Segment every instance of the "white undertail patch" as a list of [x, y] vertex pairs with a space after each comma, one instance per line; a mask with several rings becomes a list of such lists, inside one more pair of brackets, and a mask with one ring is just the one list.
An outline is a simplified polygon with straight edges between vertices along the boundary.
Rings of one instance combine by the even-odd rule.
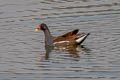
[[85, 35], [81, 37], [76, 40], [77, 43], [79, 43], [88, 35]]

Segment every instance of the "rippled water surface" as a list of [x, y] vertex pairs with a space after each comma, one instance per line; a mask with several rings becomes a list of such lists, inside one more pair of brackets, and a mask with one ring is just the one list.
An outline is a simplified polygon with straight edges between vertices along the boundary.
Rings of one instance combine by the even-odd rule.
[[[120, 0], [0, 0], [0, 80], [57, 80], [120, 80]], [[51, 33], [55, 36], [60, 35], [77, 28], [82, 32], [89, 32], [92, 34], [83, 42], [84, 48], [78, 48], [79, 52], [73, 52], [72, 55], [70, 51], [56, 50], [52, 50], [49, 55], [48, 55], [44, 45], [44, 35], [42, 31], [34, 32], [34, 29], [41, 23], [45, 23], [49, 26]]]

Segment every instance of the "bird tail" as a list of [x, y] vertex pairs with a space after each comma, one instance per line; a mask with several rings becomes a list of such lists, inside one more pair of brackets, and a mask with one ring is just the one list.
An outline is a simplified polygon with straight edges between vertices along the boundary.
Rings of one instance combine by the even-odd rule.
[[77, 38], [76, 41], [78, 45], [82, 44], [84, 40], [88, 37], [89, 34], [90, 36], [90, 33], [86, 33], [88, 34], [84, 34]]

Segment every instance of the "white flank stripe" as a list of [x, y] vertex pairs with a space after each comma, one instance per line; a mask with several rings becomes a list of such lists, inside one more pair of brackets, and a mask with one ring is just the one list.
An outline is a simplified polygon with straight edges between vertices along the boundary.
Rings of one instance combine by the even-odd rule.
[[71, 41], [60, 41], [58, 42], [54, 42], [54, 44], [62, 43], [69, 42]]
[[79, 43], [87, 36], [85, 35], [86, 36], [81, 37], [75, 41], [78, 43]]

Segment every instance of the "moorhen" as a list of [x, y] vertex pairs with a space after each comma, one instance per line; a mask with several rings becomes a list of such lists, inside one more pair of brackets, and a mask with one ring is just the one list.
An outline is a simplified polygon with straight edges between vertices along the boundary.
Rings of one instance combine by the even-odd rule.
[[76, 29], [61, 36], [55, 37], [52, 36], [46, 24], [43, 23], [39, 25], [38, 28], [35, 29], [35, 31], [43, 30], [42, 31], [44, 32], [45, 36], [45, 45], [54, 46], [60, 46], [58, 45], [67, 46], [71, 46], [80, 45], [87, 37], [90, 33], [82, 33], [84, 32], [78, 33], [78, 31], [80, 30]]

